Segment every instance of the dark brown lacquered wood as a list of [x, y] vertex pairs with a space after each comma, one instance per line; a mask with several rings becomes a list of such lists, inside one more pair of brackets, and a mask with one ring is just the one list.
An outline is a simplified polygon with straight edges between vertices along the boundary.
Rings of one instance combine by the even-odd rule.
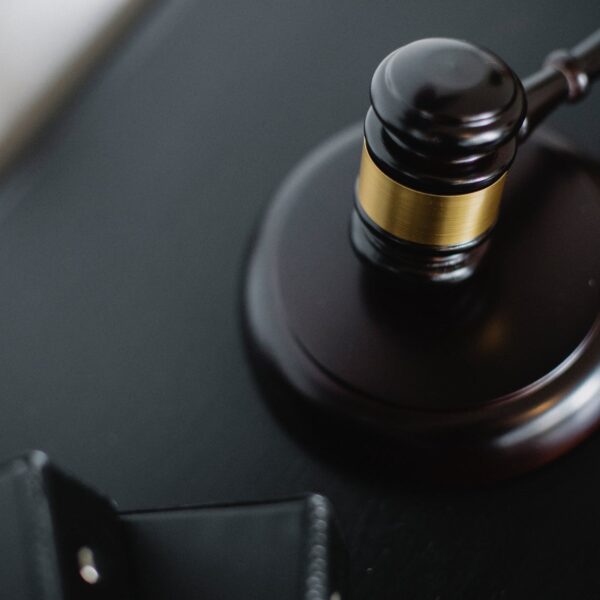
[[[371, 85], [371, 107], [366, 115], [364, 127], [365, 143], [370, 157], [376, 166], [392, 180], [420, 192], [452, 197], [489, 188], [505, 174], [514, 159], [527, 105], [522, 84], [514, 72], [498, 57], [489, 51], [464, 41], [444, 38], [431, 38], [414, 42], [398, 49], [386, 57], [375, 71]], [[404, 280], [418, 283], [453, 284], [467, 279], [473, 275], [486, 251], [490, 228], [458, 244], [439, 246], [418, 244], [388, 232], [372, 220], [363, 210], [358, 197], [352, 216], [351, 238], [356, 254], [366, 263]]]
[[371, 155], [379, 167], [391, 178], [415, 189], [436, 194], [462, 194], [489, 186], [509, 168], [516, 151], [516, 136], [525, 117], [526, 107], [525, 95], [519, 79], [501, 59], [492, 53], [467, 42], [444, 38], [431, 38], [414, 42], [398, 49], [386, 57], [375, 71], [371, 85], [371, 107], [365, 121], [365, 139]]
[[571, 50], [556, 50], [548, 56], [541, 70], [527, 78], [523, 84], [509, 66], [491, 51], [464, 41], [446, 38], [430, 38], [416, 41], [399, 48], [383, 59], [373, 75], [371, 86], [371, 107], [365, 119], [365, 138], [371, 155], [381, 169], [393, 179], [417, 190], [439, 194], [460, 194], [487, 187], [508, 169], [515, 155], [518, 137], [523, 139], [553, 110], [564, 101], [575, 101], [583, 97], [600, 72], [600, 29]]
[[[549, 54], [542, 69], [525, 80], [523, 84], [507, 64], [490, 51], [463, 41], [444, 38], [423, 39], [401, 47], [386, 57], [375, 71], [371, 85], [371, 107], [366, 115], [364, 129], [366, 147], [373, 162], [390, 179], [413, 190], [447, 197], [449, 207], [458, 195], [487, 189], [509, 170], [520, 144], [561, 102], [578, 100], [585, 94], [600, 71], [600, 30], [569, 51], [561, 50]], [[397, 236], [371, 219], [357, 202], [352, 219], [352, 241], [357, 254], [368, 264], [406, 280], [440, 284], [464, 281], [473, 275], [485, 253], [493, 226], [455, 244], [435, 245], [429, 242], [415, 243], [414, 236]]]
[[527, 116], [520, 133], [521, 140], [525, 139], [544, 118], [558, 106], [565, 101], [573, 102], [579, 100], [588, 92], [590, 85], [600, 74], [600, 29], [581, 42], [571, 50], [558, 50], [553, 52], [548, 56], [542, 69], [524, 80], [523, 84], [526, 91], [528, 108]]
[[600, 259], [598, 232], [600, 228], [600, 168], [582, 161], [561, 142], [545, 134], [535, 135], [521, 151], [509, 176], [502, 215], [481, 270], [470, 282], [448, 289], [410, 288], [361, 265], [352, 254], [348, 238], [349, 210], [361, 146], [361, 130], [357, 128], [341, 134], [311, 154], [288, 179], [277, 196], [257, 238], [248, 271], [245, 302], [247, 328], [254, 353], [266, 378], [283, 383], [288, 394], [279, 392], [276, 402], [286, 402], [286, 395], [298, 397], [393, 441], [393, 445], [414, 451], [409, 456], [447, 465], [476, 477], [498, 477], [535, 467], [566, 451], [596, 426], [600, 413]]

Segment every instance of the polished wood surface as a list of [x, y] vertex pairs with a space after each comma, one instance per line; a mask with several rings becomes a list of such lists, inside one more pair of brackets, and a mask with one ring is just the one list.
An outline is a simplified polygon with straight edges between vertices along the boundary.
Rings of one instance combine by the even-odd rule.
[[383, 59], [375, 71], [371, 84], [371, 107], [365, 120], [365, 139], [370, 154], [379, 167], [391, 178], [415, 189], [436, 194], [463, 194], [490, 186], [509, 168], [517, 149], [517, 134], [526, 115], [526, 100], [521, 81], [505, 62], [493, 53], [468, 42], [446, 38], [430, 38], [415, 41], [401, 47]]
[[[426, 286], [409, 287], [362, 264], [353, 253], [348, 239], [349, 215], [356, 167], [362, 144], [360, 127], [338, 135], [306, 158], [283, 185], [261, 227], [248, 270], [246, 303], [252, 350], [257, 351], [271, 374], [288, 382], [289, 388], [311, 403], [347, 417], [399, 442], [399, 452], [464, 472], [475, 477], [489, 479], [517, 473], [555, 458], [595, 428], [600, 414], [600, 255], [597, 248], [600, 225], [600, 166], [586, 163], [549, 135], [535, 137], [523, 147], [507, 181], [503, 212], [480, 271], [467, 284], [439, 290]], [[279, 391], [279, 402], [285, 402], [285, 394]]]
[[557, 50], [551, 53], [544, 62], [542, 69], [526, 78], [523, 83], [527, 94], [528, 111], [526, 121], [519, 137], [524, 140], [535, 128], [542, 121], [563, 102], [575, 102], [580, 100], [589, 93], [590, 87], [600, 74], [600, 29], [587, 37], [570, 50]]

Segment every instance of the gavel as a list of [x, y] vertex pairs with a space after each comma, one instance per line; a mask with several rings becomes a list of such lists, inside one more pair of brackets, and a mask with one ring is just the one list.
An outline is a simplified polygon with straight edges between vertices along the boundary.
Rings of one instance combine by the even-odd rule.
[[599, 30], [571, 50], [558, 50], [550, 54], [540, 70], [522, 82], [506, 63], [492, 52], [467, 42], [443, 38], [423, 39], [401, 47], [386, 57], [375, 70], [371, 85], [371, 106], [364, 121], [364, 143], [352, 222], [352, 241], [357, 254], [369, 264], [403, 278], [438, 283], [461, 282], [473, 274], [484, 255], [499, 215], [504, 184], [518, 149], [540, 122], [563, 102], [574, 102], [583, 97], [600, 72], [600, 34]]
[[[284, 181], [258, 231], [248, 260], [244, 307], [251, 356], [266, 386], [265, 395], [276, 409], [283, 405], [319, 407], [329, 419], [325, 435], [339, 437], [346, 424], [373, 435], [369, 445], [384, 444], [385, 451], [437, 472], [478, 479], [499, 478], [537, 467], [566, 452], [598, 427], [600, 413], [600, 165], [547, 128], [535, 129], [556, 106], [582, 98], [600, 71], [600, 30], [570, 51], [551, 52], [540, 71], [521, 81], [497, 55], [464, 41], [436, 38], [412, 42], [391, 53], [377, 68], [371, 82], [371, 105], [363, 124], [340, 131], [309, 153]], [[292, 417], [289, 424], [298, 431], [301, 417]]]

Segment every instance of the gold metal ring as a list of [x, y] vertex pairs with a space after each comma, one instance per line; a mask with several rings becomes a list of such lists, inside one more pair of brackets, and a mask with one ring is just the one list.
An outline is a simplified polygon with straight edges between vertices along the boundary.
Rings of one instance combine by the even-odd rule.
[[364, 144], [357, 187], [358, 201], [366, 214], [376, 225], [397, 238], [424, 245], [444, 247], [465, 244], [481, 236], [495, 224], [498, 216], [500, 201], [505, 181], [506, 173], [489, 187], [471, 193], [454, 195], [439, 195], [424, 193], [405, 186], [391, 179], [376, 166]]

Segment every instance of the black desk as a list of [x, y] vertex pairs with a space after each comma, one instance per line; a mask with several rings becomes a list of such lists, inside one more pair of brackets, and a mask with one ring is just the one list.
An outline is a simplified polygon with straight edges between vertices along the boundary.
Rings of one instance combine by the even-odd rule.
[[[600, 476], [600, 437], [595, 437], [557, 463], [518, 480], [480, 489], [449, 489], [411, 482], [390, 470], [343, 467], [344, 446], [333, 463], [306, 448], [282, 429], [263, 403], [247, 363], [240, 334], [239, 298], [242, 264], [251, 230], [283, 175], [317, 142], [364, 115], [371, 72], [383, 55], [402, 43], [430, 35], [465, 37], [495, 50], [524, 76], [556, 45], [571, 45], [600, 25], [600, 2], [590, 1], [418, 2], [188, 2], [158, 3], [139, 23], [2, 183], [0, 249], [0, 456], [7, 457], [31, 447], [44, 449], [60, 464], [118, 500], [122, 509], [287, 496], [309, 490], [326, 494], [336, 506], [351, 554], [355, 599], [472, 599], [593, 598], [600, 594]], [[552, 122], [585, 148], [600, 155], [599, 90], [584, 105], [559, 112]]]

